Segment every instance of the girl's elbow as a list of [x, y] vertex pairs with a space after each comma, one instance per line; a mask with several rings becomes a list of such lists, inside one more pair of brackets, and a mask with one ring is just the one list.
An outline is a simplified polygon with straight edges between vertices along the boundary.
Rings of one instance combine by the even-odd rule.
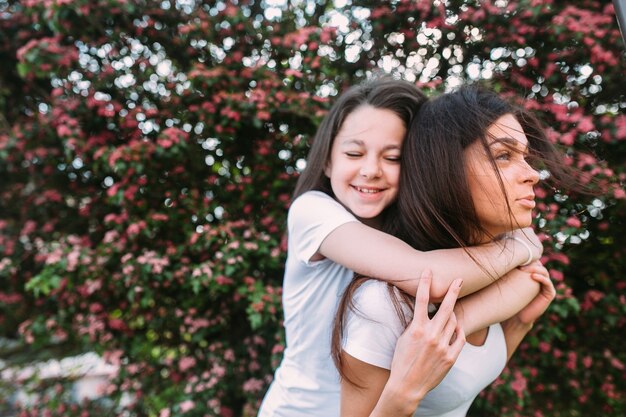
[[442, 302], [449, 288], [447, 284], [441, 280], [433, 279], [430, 289], [430, 303], [438, 303]]

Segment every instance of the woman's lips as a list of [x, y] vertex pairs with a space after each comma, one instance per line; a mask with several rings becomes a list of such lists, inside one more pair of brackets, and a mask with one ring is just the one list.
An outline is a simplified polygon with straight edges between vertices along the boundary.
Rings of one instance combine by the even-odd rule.
[[535, 208], [536, 204], [535, 199], [534, 201], [534, 196], [526, 196], [516, 200], [522, 206], [526, 208], [532, 209]]

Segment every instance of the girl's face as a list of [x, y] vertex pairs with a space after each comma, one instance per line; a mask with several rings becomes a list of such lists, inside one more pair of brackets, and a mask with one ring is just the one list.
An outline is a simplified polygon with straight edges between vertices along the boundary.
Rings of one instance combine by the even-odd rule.
[[330, 159], [325, 169], [325, 174], [329, 179], [336, 199], [364, 223], [375, 226], [380, 215], [386, 207], [393, 203], [397, 195], [400, 170], [400, 155], [402, 143], [406, 134], [406, 129], [402, 120], [392, 111], [365, 105], [356, 109], [346, 117], [332, 144]]
[[487, 134], [487, 141], [491, 155], [495, 163], [504, 187], [505, 195], [489, 157], [485, 152], [482, 142], [478, 140], [464, 150], [465, 164], [470, 191], [476, 212], [482, 227], [494, 236], [522, 227], [530, 226], [532, 222], [532, 211], [535, 206], [533, 186], [538, 182], [539, 175], [526, 161], [528, 150], [528, 140], [521, 126], [514, 116], [510, 114], [505, 114], [489, 127]]

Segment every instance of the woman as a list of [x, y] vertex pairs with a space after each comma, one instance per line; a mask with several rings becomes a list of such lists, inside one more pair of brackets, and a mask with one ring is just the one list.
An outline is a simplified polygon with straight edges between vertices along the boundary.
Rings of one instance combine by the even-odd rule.
[[[412, 124], [403, 149], [403, 167], [395, 215], [389, 217], [384, 229], [404, 240], [417, 250], [427, 250], [478, 245], [506, 236], [514, 230], [530, 226], [535, 205], [533, 188], [539, 180], [539, 173], [528, 163], [541, 161], [550, 171], [552, 179], [565, 179], [569, 176], [559, 168], [559, 155], [543, 134], [539, 122], [524, 111], [510, 105], [494, 94], [475, 88], [463, 88], [423, 104]], [[547, 272], [540, 263], [536, 262], [527, 267], [513, 271], [485, 289], [460, 300], [455, 310], [468, 341], [452, 369], [437, 387], [428, 393], [420, 392], [416, 411], [407, 409], [404, 415], [427, 416], [464, 416], [476, 395], [496, 378], [535, 320], [544, 312], [556, 294]], [[367, 416], [374, 410], [382, 388], [388, 377], [396, 342], [410, 320], [414, 299], [381, 281], [359, 277], [349, 285], [340, 304], [333, 339], [333, 357], [342, 376], [341, 416]]]

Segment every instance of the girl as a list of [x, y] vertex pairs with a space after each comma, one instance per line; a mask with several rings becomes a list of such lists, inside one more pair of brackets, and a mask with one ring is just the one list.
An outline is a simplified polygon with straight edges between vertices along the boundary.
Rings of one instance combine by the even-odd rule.
[[[305, 170], [299, 179], [288, 215], [288, 255], [283, 286], [284, 323], [286, 330], [286, 350], [273, 382], [261, 405], [259, 416], [314, 416], [333, 417], [339, 414], [339, 376], [330, 356], [330, 337], [338, 300], [353, 276], [353, 271], [385, 280], [391, 280], [403, 290], [416, 295], [417, 281], [427, 268], [432, 270], [433, 279], [426, 284], [432, 299], [441, 301], [449, 288], [453, 299], [480, 289], [518, 265], [539, 258], [543, 249], [532, 231], [517, 234], [518, 239], [488, 243], [469, 249], [436, 250], [425, 253], [415, 250], [400, 240], [378, 230], [397, 197], [400, 172], [400, 153], [408, 125], [425, 98], [414, 85], [402, 81], [379, 79], [352, 88], [340, 97], [321, 123], [310, 152]], [[402, 382], [406, 380], [418, 381], [426, 387], [444, 374], [420, 374], [421, 364], [416, 364], [413, 372], [403, 372], [407, 366], [404, 359], [389, 381], [387, 406], [392, 407], [414, 397], [413, 387]], [[447, 337], [435, 351], [443, 363], [452, 363], [464, 340], [453, 314], [442, 312], [435, 325], [429, 327], [433, 335]], [[399, 355], [407, 361], [421, 356], [410, 356], [425, 347], [409, 333], [399, 348]], [[463, 277], [462, 289], [454, 279]], [[450, 344], [455, 329], [459, 336]]]
[[[544, 135], [536, 119], [492, 94], [475, 88], [463, 88], [423, 104], [412, 124], [403, 151], [403, 168], [397, 206], [385, 229], [400, 237], [416, 249], [429, 250], [482, 244], [517, 229], [530, 226], [535, 205], [533, 188], [540, 178], [528, 161], [539, 159], [546, 164], [553, 178], [566, 178], [559, 168], [559, 156]], [[455, 310], [468, 341], [454, 365], [439, 385], [426, 395], [418, 395], [413, 404], [398, 415], [464, 417], [475, 396], [498, 376], [524, 336], [554, 298], [555, 292], [546, 270], [538, 261], [530, 266], [514, 271], [485, 289], [460, 300]], [[343, 379], [341, 385], [341, 415], [350, 417], [376, 414], [376, 404], [388, 376], [396, 343], [411, 316], [413, 300], [382, 281], [360, 278], [349, 284], [339, 308], [332, 350]]]

